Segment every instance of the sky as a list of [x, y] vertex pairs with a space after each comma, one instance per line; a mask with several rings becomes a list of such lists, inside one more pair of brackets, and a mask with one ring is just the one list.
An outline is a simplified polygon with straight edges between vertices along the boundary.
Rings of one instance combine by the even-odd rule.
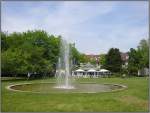
[[87, 54], [100, 54], [107, 53], [110, 48], [119, 48], [121, 52], [127, 52], [131, 48], [136, 48], [142, 38], [148, 38], [149, 29], [148, 16], [148, 1], [20, 1], [22, 2], [16, 1], [3, 1], [1, 5], [2, 5], [1, 12], [1, 27], [2, 31], [7, 31], [8, 33], [17, 32], [23, 32], [29, 30], [34, 30], [38, 29], [47, 31], [51, 36], [51, 34], [56, 35], [60, 35], [64, 38], [69, 42], [74, 43], [79, 52]]

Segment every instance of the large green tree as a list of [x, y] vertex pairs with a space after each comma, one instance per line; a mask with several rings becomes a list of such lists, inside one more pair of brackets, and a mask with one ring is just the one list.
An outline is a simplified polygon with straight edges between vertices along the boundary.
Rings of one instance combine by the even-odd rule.
[[140, 42], [137, 50], [141, 56], [140, 63], [140, 68], [142, 68], [147, 67], [148, 69], [149, 65], [149, 41], [145, 39], [142, 39]]
[[122, 67], [122, 61], [119, 49], [115, 48], [111, 48], [108, 52], [106, 56], [106, 61], [105, 65], [106, 69], [107, 69], [113, 72], [120, 72]]
[[7, 73], [24, 74], [30, 72], [44, 73], [48, 73], [54, 71], [58, 58], [59, 52], [60, 36], [57, 37], [52, 35], [48, 35], [45, 31], [37, 30], [35, 31], [29, 31], [21, 33], [16, 33], [16, 32], [9, 34], [7, 34], [3, 32], [1, 33], [2, 45], [2, 55], [1, 53], [2, 59], [2, 73]]
[[[1, 55], [2, 59], [2, 73], [9, 73], [22, 74], [26, 74], [29, 72], [34, 73], [32, 72], [41, 73], [51, 73], [55, 72], [58, 60], [60, 53], [61, 48], [60, 47], [62, 37], [60, 36], [49, 35], [48, 33], [42, 30], [33, 30], [35, 31], [18, 32], [14, 32], [10, 34], [9, 34], [5, 32], [1, 32], [2, 53]], [[76, 48], [71, 44], [70, 43], [71, 51], [71, 57], [76, 65], [80, 63], [80, 54]]]
[[133, 75], [137, 75], [138, 70], [140, 66], [140, 60], [141, 56], [137, 50], [132, 48], [131, 47], [129, 54], [128, 66], [128, 70], [130, 75], [132, 74]]
[[129, 54], [128, 69], [129, 73], [132, 74], [136, 75], [138, 74], [138, 70], [145, 69], [143, 68], [148, 68], [149, 66], [149, 44], [148, 40], [142, 39], [139, 44], [137, 48], [138, 49], [135, 49], [131, 48]]

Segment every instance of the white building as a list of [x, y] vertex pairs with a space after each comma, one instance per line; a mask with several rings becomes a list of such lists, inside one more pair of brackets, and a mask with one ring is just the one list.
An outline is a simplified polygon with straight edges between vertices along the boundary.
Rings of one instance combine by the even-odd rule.
[[80, 78], [78, 77], [89, 78], [94, 78], [103, 77], [107, 77], [111, 75], [111, 72], [109, 70], [103, 69], [98, 70], [92, 69], [86, 70], [80, 69], [76, 69], [78, 70], [72, 71], [72, 76], [75, 77]]

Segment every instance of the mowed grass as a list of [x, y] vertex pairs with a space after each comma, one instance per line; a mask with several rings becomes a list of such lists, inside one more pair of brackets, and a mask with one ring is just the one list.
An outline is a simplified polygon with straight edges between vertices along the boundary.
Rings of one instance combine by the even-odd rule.
[[141, 111], [143, 112], [147, 112], [149, 111], [148, 107], [149, 105], [148, 101], [149, 97], [148, 91], [149, 92], [148, 82], [149, 82], [148, 78], [144, 77], [136, 77], [132, 78], [100, 78], [92, 79], [88, 78], [84, 79], [79, 79], [76, 81], [81, 82], [95, 82], [100, 84], [105, 83], [110, 83], [126, 85], [128, 88], [122, 91], [99, 93], [88, 94], [84, 93], [85, 94], [79, 93], [68, 93], [70, 94], [63, 93], [49, 94], [51, 93], [46, 94], [40, 93], [22, 92], [18, 92], [12, 91], [6, 89], [6, 86], [13, 84], [22, 83], [30, 83], [49, 82], [55, 82], [55, 79], [33, 80], [14, 80], [2, 81], [2, 98], [1, 96], [2, 102], [2, 111], [5, 112], [52, 112], [56, 111], [61, 112], [92, 112], [105, 112], [110, 111], [115, 112], [119, 111], [124, 112], [130, 112], [132, 111], [137, 112]]

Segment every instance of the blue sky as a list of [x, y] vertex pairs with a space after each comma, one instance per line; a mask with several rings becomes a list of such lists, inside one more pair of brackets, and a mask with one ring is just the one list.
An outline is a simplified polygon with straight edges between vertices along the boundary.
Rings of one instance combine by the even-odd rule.
[[27, 30], [42, 29], [46, 31], [50, 34], [61, 35], [70, 42], [75, 42], [77, 48], [80, 52], [88, 54], [100, 54], [108, 52], [109, 48], [114, 47], [119, 48], [123, 52], [127, 52], [131, 48], [136, 48], [140, 40], [144, 38], [148, 38], [148, 30], [149, 32], [148, 23], [148, 1], [118, 1], [59, 1], [39, 1], [33, 2], [29, 1], [24, 2], [20, 2], [2, 1], [2, 14], [1, 21], [3, 31], [7, 31], [10, 33], [15, 31], [18, 32], [26, 31]]

